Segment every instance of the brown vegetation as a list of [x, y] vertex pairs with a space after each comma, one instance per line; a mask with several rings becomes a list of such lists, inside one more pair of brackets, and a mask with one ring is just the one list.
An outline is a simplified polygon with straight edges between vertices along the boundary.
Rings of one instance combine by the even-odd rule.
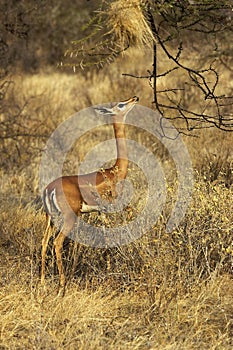
[[[232, 74], [232, 50], [230, 37], [232, 16], [230, 8], [223, 10], [229, 1], [210, 2], [201, 14], [206, 25], [190, 27], [187, 6], [195, 16], [195, 1], [178, 1], [177, 14], [172, 1], [126, 1], [103, 2], [105, 12], [94, 13], [95, 20], [89, 17], [102, 1], [25, 1], [3, 1], [0, 28], [1, 69], [0, 100], [0, 185], [1, 189], [0, 204], [0, 349], [175, 349], [231, 350], [233, 346], [233, 283], [232, 279], [233, 257], [233, 213], [233, 142], [231, 133], [221, 132], [215, 129], [197, 130], [207, 125], [202, 115], [208, 111], [212, 116], [214, 111], [207, 95], [203, 98], [193, 84], [186, 84], [190, 71], [175, 70], [171, 63], [172, 55], [184, 67], [198, 69], [220, 98], [221, 112], [232, 121], [232, 101], [228, 97], [233, 95]], [[167, 204], [158, 219], [145, 235], [127, 245], [112, 249], [94, 248], [78, 244], [67, 239], [63, 258], [68, 282], [62, 294], [58, 294], [58, 274], [51, 240], [46, 263], [46, 287], [40, 285], [41, 242], [45, 227], [44, 214], [38, 188], [40, 159], [46, 142], [52, 131], [72, 114], [91, 105], [124, 99], [137, 94], [142, 105], [151, 107], [153, 78], [158, 106], [165, 106], [169, 100], [172, 105], [177, 101], [181, 113], [191, 109], [199, 117], [195, 121], [195, 137], [183, 137], [192, 159], [196, 181], [191, 202], [184, 219], [178, 228], [169, 233], [164, 229], [176, 196], [177, 178], [173, 160], [160, 142], [144, 131], [128, 127], [127, 136], [149, 149], [162, 164], [167, 183]], [[121, 213], [104, 215], [85, 214], [85, 219], [96, 225], [110, 227], [126, 223], [137, 216], [144, 204], [145, 176], [131, 161], [128, 178], [133, 183], [135, 191], [132, 208]], [[62, 60], [63, 53], [73, 39], [78, 39], [77, 49], [82, 59], [97, 61], [99, 66], [104, 62], [116, 61], [110, 66], [105, 66], [103, 71], [87, 70], [76, 75], [63, 73], [47, 67]], [[72, 174], [90, 149], [100, 142], [112, 137], [112, 128], [108, 126], [82, 136], [69, 153], [64, 164], [64, 174]], [[160, 7], [162, 17], [158, 33], [151, 26], [148, 3], [155, 6], [154, 19]], [[152, 72], [150, 46], [154, 40], [156, 36], [157, 71]], [[176, 109], [170, 108], [168, 115], [181, 130], [184, 125]], [[80, 28], [87, 29], [88, 49], [84, 58]], [[161, 34], [169, 44], [170, 55], [163, 55], [159, 41]], [[116, 58], [119, 52], [134, 44], [140, 44], [140, 51], [129, 49], [122, 58]], [[146, 80], [134, 79], [121, 73], [137, 76], [147, 76]], [[77, 54], [71, 50], [66, 52], [71, 60]], [[145, 4], [146, 17], [141, 13], [140, 4]], [[213, 72], [216, 68], [218, 85], [214, 84]], [[191, 74], [198, 87], [202, 87], [196, 76]], [[109, 21], [98, 22], [99, 14]], [[206, 64], [212, 69], [207, 73], [203, 68]], [[222, 9], [216, 17], [216, 6]], [[184, 126], [192, 130], [192, 122]], [[227, 97], [227, 104], [223, 104], [222, 97]], [[102, 38], [112, 38], [106, 44]], [[92, 33], [97, 35], [97, 46]], [[31, 76], [25, 72], [38, 72]], [[182, 29], [186, 34], [181, 38]], [[160, 78], [155, 80], [155, 72]]]
[[[6, 127], [5, 136], [9, 130], [8, 138], [1, 138], [1, 149], [0, 244], [1, 260], [0, 281], [1, 285], [0, 310], [1, 349], [201, 349], [232, 349], [233, 327], [233, 290], [232, 271], [233, 257], [232, 234], [233, 180], [232, 135], [212, 129], [196, 132], [196, 137], [184, 137], [194, 166], [196, 181], [191, 204], [179, 229], [166, 233], [165, 224], [175, 192], [176, 182], [174, 165], [166, 151], [156, 140], [152, 140], [143, 132], [137, 136], [129, 128], [128, 135], [149, 148], [162, 162], [168, 183], [168, 198], [166, 207], [158, 220], [146, 235], [126, 246], [110, 249], [97, 249], [75, 245], [72, 241], [67, 244], [64, 260], [69, 281], [64, 296], [57, 295], [58, 275], [55, 268], [52, 244], [48, 255], [46, 289], [41, 288], [39, 280], [41, 239], [44, 231], [44, 215], [38, 195], [38, 173], [41, 152], [49, 135], [56, 126], [75, 112], [90, 105], [119, 100], [135, 94], [141, 97], [140, 104], [149, 105], [150, 97], [145, 82], [121, 77], [120, 73], [124, 69], [138, 70], [143, 69], [138, 63], [142, 58], [139, 53], [133, 52], [100, 73], [68, 75], [46, 71], [34, 76], [24, 75], [12, 77], [12, 83], [7, 92], [7, 100], [12, 107], [13, 122]], [[64, 171], [70, 175], [76, 168], [78, 156], [80, 160], [99, 139], [104, 140], [110, 131], [103, 129], [99, 134], [85, 136], [69, 154]], [[140, 194], [142, 179], [133, 166], [130, 176], [139, 192], [132, 215], [136, 215], [142, 204]], [[226, 78], [228, 73], [222, 72], [228, 87], [232, 91], [231, 80]], [[115, 220], [130, 220], [130, 216], [122, 213]], [[97, 219], [105, 221], [105, 225], [111, 224], [112, 216]], [[187, 103], [198, 104], [198, 96], [193, 96]], [[6, 114], [2, 113], [1, 122], [9, 121]]]

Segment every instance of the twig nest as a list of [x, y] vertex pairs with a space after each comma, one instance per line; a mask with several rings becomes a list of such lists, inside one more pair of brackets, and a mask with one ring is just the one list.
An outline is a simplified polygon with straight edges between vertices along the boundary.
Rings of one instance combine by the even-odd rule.
[[154, 42], [154, 37], [143, 10], [143, 2], [139, 0], [118, 0], [111, 2], [106, 12], [107, 17], [108, 15], [108, 24], [110, 28], [109, 32], [106, 34], [113, 34], [115, 38], [123, 48], [129, 45], [138, 45], [136, 46], [145, 45], [149, 45], [153, 40]]

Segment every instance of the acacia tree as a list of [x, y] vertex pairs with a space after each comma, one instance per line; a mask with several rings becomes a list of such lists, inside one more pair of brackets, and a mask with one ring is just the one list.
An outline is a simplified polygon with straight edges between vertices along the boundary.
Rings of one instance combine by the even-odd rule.
[[[206, 0], [201, 2], [188, 0], [151, 0], [147, 1], [139, 0], [118, 0], [112, 1], [102, 0], [98, 11], [94, 14], [89, 23], [85, 26], [83, 39], [72, 42], [72, 47], [65, 53], [66, 59], [62, 64], [72, 66], [75, 70], [78, 66], [84, 69], [93, 65], [100, 67], [111, 62], [124, 51], [133, 46], [150, 46], [152, 51], [152, 69], [145, 68], [145, 75], [139, 76], [126, 72], [125, 76], [141, 79], [147, 79], [152, 91], [154, 104], [164, 118], [181, 119], [185, 121], [185, 129], [189, 131], [204, 127], [215, 127], [227, 131], [233, 131], [233, 116], [231, 110], [233, 102], [231, 87], [223, 89], [223, 85], [221, 81], [221, 71], [223, 66], [228, 69], [229, 75], [232, 75], [231, 62], [233, 53], [232, 48], [233, 30], [232, 26], [233, 10], [232, 0]], [[169, 60], [169, 67], [162, 71], [157, 67], [160, 60]], [[195, 96], [197, 100], [195, 107], [190, 108], [188, 96]], [[167, 87], [159, 91], [160, 81], [166, 76]], [[192, 60], [189, 56], [198, 58]]]

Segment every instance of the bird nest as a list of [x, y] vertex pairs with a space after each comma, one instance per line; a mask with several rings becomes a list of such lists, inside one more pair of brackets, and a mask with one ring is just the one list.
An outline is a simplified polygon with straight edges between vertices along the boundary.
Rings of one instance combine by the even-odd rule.
[[155, 40], [149, 24], [145, 15], [144, 6], [144, 2], [140, 0], [116, 0], [118, 1], [111, 2], [105, 13], [108, 18], [107, 22], [110, 29], [109, 30], [108, 34], [112, 34], [114, 37], [123, 48], [129, 45], [148, 45]]

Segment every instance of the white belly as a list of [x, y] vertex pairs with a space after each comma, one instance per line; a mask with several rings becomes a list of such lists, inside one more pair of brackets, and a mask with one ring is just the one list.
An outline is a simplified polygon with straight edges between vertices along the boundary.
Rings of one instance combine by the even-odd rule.
[[80, 212], [85, 213], [96, 211], [99, 211], [100, 209], [100, 207], [96, 205], [89, 205], [83, 202], [82, 205], [81, 210], [80, 208]]

